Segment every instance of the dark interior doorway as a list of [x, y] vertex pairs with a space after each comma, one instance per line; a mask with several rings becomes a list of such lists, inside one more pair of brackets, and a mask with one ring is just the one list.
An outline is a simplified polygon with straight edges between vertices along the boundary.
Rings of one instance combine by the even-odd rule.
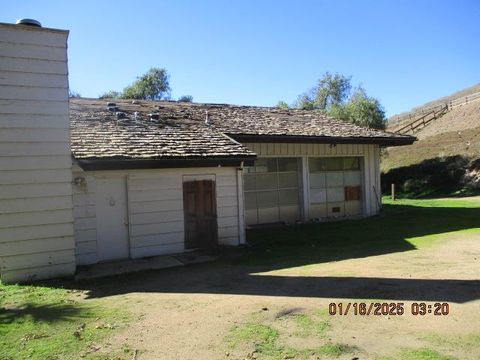
[[215, 181], [211, 180], [201, 180], [197, 181], [183, 182], [184, 215], [185, 227], [185, 249], [204, 248], [215, 248], [218, 244], [217, 219], [216, 202]]

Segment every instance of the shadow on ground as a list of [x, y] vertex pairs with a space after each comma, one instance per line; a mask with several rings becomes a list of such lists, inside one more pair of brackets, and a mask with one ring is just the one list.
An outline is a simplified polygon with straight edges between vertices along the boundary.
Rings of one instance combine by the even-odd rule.
[[291, 267], [416, 250], [409, 239], [480, 227], [480, 208], [444, 207], [425, 207], [397, 205], [386, 205], [383, 215], [374, 218], [318, 224], [299, 225], [272, 229], [255, 230], [248, 233], [250, 248], [224, 251], [222, 260], [216, 263], [197, 265], [181, 268], [145, 272], [75, 283], [70, 282], [52, 285], [88, 290], [88, 297], [94, 298], [134, 292], [224, 294], [358, 299], [387, 299], [419, 301], [439, 301], [463, 303], [480, 298], [480, 280], [439, 280], [407, 278], [384, 278], [380, 275], [374, 278], [356, 277], [317, 277], [264, 275], [259, 273]]
[[454, 156], [440, 157], [424, 160], [419, 163], [407, 166], [398, 167], [381, 174], [382, 180], [382, 194], [389, 194], [391, 184], [396, 184], [397, 196], [403, 196], [407, 198], [429, 198], [443, 196], [471, 196], [480, 194], [480, 190], [474, 178], [469, 178], [468, 173], [474, 171], [479, 171], [480, 167], [480, 158], [475, 158], [459, 155]]
[[53, 323], [62, 320], [67, 321], [76, 318], [82, 310], [76, 306], [68, 304], [62, 305], [40, 305], [28, 304], [19, 308], [7, 307], [0, 307], [0, 324], [7, 324], [19, 321], [20, 319], [25, 320], [30, 319], [36, 322], [42, 322]]

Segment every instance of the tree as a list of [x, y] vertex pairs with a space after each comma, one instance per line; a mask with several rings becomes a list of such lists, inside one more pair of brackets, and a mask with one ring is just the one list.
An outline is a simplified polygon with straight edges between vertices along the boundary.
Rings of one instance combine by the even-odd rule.
[[305, 110], [314, 110], [315, 108], [314, 100], [312, 96], [312, 94], [313, 90], [310, 90], [310, 91], [300, 95], [297, 99], [296, 104], [295, 102], [294, 107]]
[[330, 72], [326, 72], [318, 81], [316, 86], [305, 93], [299, 96], [296, 103], [296, 107], [310, 110], [314, 109], [321, 110], [329, 110], [332, 106], [343, 104], [349, 96], [351, 88], [351, 77], [347, 77], [338, 73], [332, 74]]
[[289, 105], [285, 102], [283, 101], [279, 101], [276, 106], [277, 108], [282, 109], [289, 109]]
[[330, 72], [326, 72], [321, 79], [319, 79], [317, 86], [315, 89], [315, 108], [328, 110], [333, 106], [343, 104], [347, 99], [350, 93], [351, 87], [351, 76], [347, 77], [338, 73], [332, 74]]
[[380, 129], [385, 129], [386, 121], [385, 112], [383, 107], [380, 103], [378, 99], [368, 96], [363, 88], [358, 87], [345, 106], [348, 114], [348, 119], [344, 119], [350, 122], [361, 126]]
[[189, 95], [184, 95], [178, 98], [178, 102], [186, 102], [190, 103], [193, 102], [193, 96]]
[[73, 90], [69, 89], [68, 94], [69, 98], [80, 98], [81, 96], [81, 94]]
[[306, 110], [318, 110], [329, 116], [347, 121], [351, 123], [366, 127], [381, 129], [385, 128], [386, 119], [384, 110], [378, 99], [368, 96], [364, 88], [359, 85], [351, 95], [351, 78], [337, 73], [333, 74], [326, 72], [318, 82], [316, 86], [298, 97], [295, 107]]
[[110, 90], [99, 96], [99, 99], [118, 99], [120, 98], [122, 94], [119, 92], [114, 90]]
[[123, 91], [121, 97], [131, 99], [144, 99], [153, 100], [168, 99], [170, 95], [169, 76], [166, 70], [162, 68], [151, 68], [149, 71], [140, 77], [132, 84], [126, 87]]

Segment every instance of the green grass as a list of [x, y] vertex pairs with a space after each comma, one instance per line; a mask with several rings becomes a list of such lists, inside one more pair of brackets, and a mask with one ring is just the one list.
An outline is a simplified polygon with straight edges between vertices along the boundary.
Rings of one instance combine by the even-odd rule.
[[294, 318], [298, 330], [295, 334], [302, 337], [311, 336], [318, 336], [323, 337], [330, 327], [330, 325], [328, 321], [321, 320], [319, 321], [306, 314], [295, 314], [291, 316]]
[[[244, 324], [232, 327], [226, 338], [226, 343], [231, 350], [236, 350], [254, 353], [258, 359], [288, 359], [292, 358], [299, 359], [308, 359], [314, 356], [319, 356], [333, 358], [337, 358], [345, 354], [355, 352], [357, 348], [343, 344], [330, 342], [325, 339], [325, 333], [329, 330], [330, 326], [328, 320], [318, 319], [305, 314], [298, 314], [296, 313], [283, 316], [272, 321], [265, 318], [257, 314], [253, 314], [250, 321]], [[292, 347], [284, 344], [283, 341], [286, 337], [295, 337], [299, 339], [309, 338], [315, 338], [320, 345], [315, 348]], [[285, 322], [291, 323], [298, 331], [291, 333], [287, 332], [283, 335], [279, 329], [281, 324], [285, 328]], [[282, 334], [284, 337], [282, 341]]]
[[422, 348], [420, 349], [407, 349], [400, 352], [394, 357], [386, 357], [382, 360], [453, 360], [457, 359], [447, 356], [443, 355], [436, 351], [428, 348]]
[[110, 303], [108, 305], [99, 300], [80, 300], [77, 293], [65, 289], [36, 286], [5, 285], [0, 283], [0, 359], [77, 359], [83, 354], [87, 359], [100, 358], [109, 358], [105, 355], [97, 355], [103, 340], [110, 335], [117, 328], [125, 326], [129, 319], [129, 315], [124, 311], [117, 308]]
[[357, 220], [330, 222], [315, 224], [306, 224], [275, 228], [248, 230], [247, 235], [251, 249], [242, 257], [241, 262], [252, 265], [287, 266], [303, 266], [311, 264], [412, 250], [430, 245], [443, 238], [445, 234], [454, 233], [480, 232], [480, 201], [453, 199], [405, 200], [391, 201], [385, 197], [381, 216]]
[[463, 350], [469, 352], [474, 351], [478, 351], [480, 348], [480, 334], [479, 332], [461, 336], [459, 335], [453, 335], [453, 334], [449, 336], [441, 335], [435, 333], [426, 335], [424, 338], [426, 340], [437, 347], [437, 348], [441, 348], [446, 346], [450, 348], [455, 349]]

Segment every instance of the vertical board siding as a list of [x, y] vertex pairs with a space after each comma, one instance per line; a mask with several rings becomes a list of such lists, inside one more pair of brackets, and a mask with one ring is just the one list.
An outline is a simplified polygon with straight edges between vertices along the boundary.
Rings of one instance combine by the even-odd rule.
[[245, 143], [244, 145], [249, 149], [253, 151], [260, 157], [266, 157], [270, 156], [274, 157], [291, 156], [339, 156], [352, 155], [359, 156], [367, 154], [372, 148], [378, 148], [378, 145], [364, 144], [320, 144], [310, 143], [306, 144], [278, 143]]
[[74, 251], [70, 143], [68, 109], [67, 32], [0, 24], [0, 43], [2, 50], [0, 54], [0, 276], [3, 282], [19, 282], [73, 274], [75, 269], [75, 255]]

